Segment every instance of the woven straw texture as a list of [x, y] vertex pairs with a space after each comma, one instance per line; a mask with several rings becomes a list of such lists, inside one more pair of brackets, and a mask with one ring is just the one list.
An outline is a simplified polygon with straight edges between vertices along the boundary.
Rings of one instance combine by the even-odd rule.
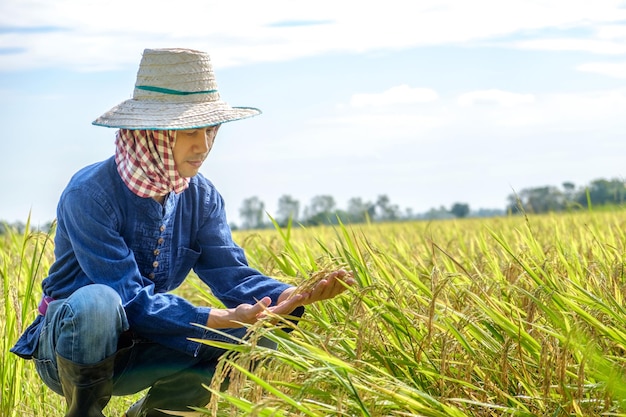
[[127, 100], [117, 105], [94, 121], [94, 125], [109, 127], [132, 129], [145, 129], [174, 130], [206, 127], [254, 116], [262, 113], [259, 109], [248, 107], [232, 107], [221, 100], [209, 55], [203, 52], [186, 49], [146, 49], [143, 53], [138, 72], [132, 99]]

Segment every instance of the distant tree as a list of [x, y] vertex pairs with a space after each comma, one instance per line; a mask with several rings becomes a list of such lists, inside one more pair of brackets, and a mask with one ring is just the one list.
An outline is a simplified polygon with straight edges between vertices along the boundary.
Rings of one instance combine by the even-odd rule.
[[377, 216], [379, 220], [384, 221], [391, 221], [396, 220], [400, 218], [400, 208], [396, 205], [392, 205], [388, 196], [386, 195], [379, 195], [376, 202], [377, 212]]
[[375, 214], [375, 205], [370, 202], [365, 202], [359, 197], [354, 197], [349, 199], [347, 205], [347, 211], [348, 221], [355, 223], [362, 223], [366, 221], [373, 218]]
[[279, 225], [283, 226], [287, 225], [290, 218], [295, 222], [298, 220], [300, 205], [299, 201], [295, 199], [289, 195], [284, 195], [279, 198], [276, 219]]
[[55, 228], [56, 228], [56, 221], [49, 221], [42, 227], [42, 231], [48, 233]]
[[305, 207], [304, 213], [305, 219], [305, 224], [314, 225], [327, 224], [331, 224], [336, 221], [334, 211], [335, 213], [336, 203], [333, 196], [329, 195], [319, 195], [312, 198], [309, 206]]
[[256, 229], [264, 227], [265, 211], [265, 204], [256, 196], [254, 196], [243, 200], [242, 205], [239, 211], [240, 216], [242, 219], [242, 227], [245, 229]]
[[523, 211], [523, 204], [517, 193], [513, 193], [515, 194], [510, 194], [507, 198], [508, 204], [507, 202], [506, 211], [515, 214], [519, 213]]
[[505, 214], [505, 210], [496, 208], [479, 208], [479, 209], [473, 212], [472, 211], [472, 216], [479, 217], [492, 217], [501, 216]]
[[574, 183], [570, 182], [563, 182], [562, 185], [564, 192], [563, 191], [565, 202], [565, 204], [566, 208], [571, 206], [575, 204], [576, 194], [576, 187]]
[[527, 212], [534, 213], [543, 213], [553, 211], [561, 211], [565, 206], [565, 196], [557, 187], [551, 186], [538, 187], [522, 189], [518, 194], [508, 196], [509, 203], [508, 210], [514, 213], [518, 212], [522, 209]]
[[[26, 224], [22, 221], [19, 220], [12, 223], [0, 222], [0, 235], [6, 233], [10, 231], [14, 232], [18, 234], [23, 234], [26, 230]], [[29, 226], [31, 230], [36, 230], [31, 224], [30, 226]], [[39, 230], [42, 231], [46, 230]]]
[[450, 211], [454, 216], [458, 218], [462, 218], [466, 217], [469, 213], [470, 212], [470, 208], [468, 204], [464, 203], [454, 203], [451, 208]]
[[563, 188], [566, 193], [566, 194], [570, 194], [574, 192], [576, 188], [575, 184], [571, 182], [563, 182], [562, 185]]
[[587, 192], [589, 195], [589, 199], [591, 203], [596, 205], [617, 204], [625, 203], [626, 197], [626, 187], [623, 180], [615, 179], [610, 180], [602, 179], [598, 179], [591, 182], [589, 186], [584, 190], [580, 192], [576, 200], [579, 203], [583, 206], [587, 207]]
[[440, 206], [437, 210], [437, 208], [432, 208], [427, 212], [421, 215], [420, 217], [427, 220], [445, 219], [449, 219], [454, 217], [453, 216], [444, 206]]

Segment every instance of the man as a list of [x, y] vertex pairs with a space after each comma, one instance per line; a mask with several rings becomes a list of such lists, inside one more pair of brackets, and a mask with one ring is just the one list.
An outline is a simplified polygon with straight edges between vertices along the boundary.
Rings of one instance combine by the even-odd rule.
[[[221, 351], [189, 339], [233, 340], [200, 327], [198, 323], [242, 338], [246, 330], [241, 323], [254, 323], [269, 312], [300, 317], [306, 304], [334, 297], [355, 281], [345, 270], [336, 270], [307, 293], [297, 294], [295, 288], [264, 275], [249, 267], [242, 249], [233, 242], [225, 215], [223, 199], [210, 181], [198, 173], [213, 144], [220, 124], [260, 114], [256, 108], [232, 107], [221, 100], [208, 54], [186, 49], [144, 50], [132, 99], [126, 100], [94, 121], [95, 125], [117, 128], [115, 156], [84, 168], [75, 174], [62, 194], [57, 210], [57, 230], [55, 238], [55, 261], [42, 285], [44, 295], [39, 308], [40, 314], [13, 347], [12, 352], [35, 361], [36, 369], [47, 386], [67, 399], [67, 416], [99, 417], [112, 395], [126, 395], [150, 388], [147, 395], [127, 410], [127, 417], [171, 415], [158, 410], [188, 411], [190, 406], [204, 406], [211, 396], [201, 383], [209, 384]], [[180, 285], [192, 269], [224, 304], [224, 309], [197, 306], [169, 292]]]

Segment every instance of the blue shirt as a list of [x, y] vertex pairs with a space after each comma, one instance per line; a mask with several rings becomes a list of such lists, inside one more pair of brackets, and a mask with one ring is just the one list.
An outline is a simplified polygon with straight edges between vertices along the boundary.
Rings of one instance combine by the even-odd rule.
[[[57, 211], [57, 229], [55, 237], [55, 260], [42, 284], [43, 292], [56, 300], [65, 298], [81, 287], [95, 283], [105, 284], [116, 290], [120, 296], [132, 331], [140, 336], [194, 356], [201, 345], [187, 339], [207, 337], [205, 330], [193, 324], [207, 324], [210, 307], [195, 306], [185, 299], [169, 292], [181, 285], [192, 269], [197, 275], [229, 309], [243, 303], [253, 304], [265, 296], [271, 297], [273, 304], [288, 285], [264, 275], [249, 266], [243, 251], [233, 240], [225, 215], [224, 202], [212, 183], [200, 174], [190, 179], [189, 188], [180, 194], [170, 193], [163, 205], [150, 198], [141, 198], [131, 192], [118, 175], [113, 157], [84, 168], [75, 174], [61, 196]], [[36, 348], [44, 317], [38, 316], [10, 351], [30, 359]]]

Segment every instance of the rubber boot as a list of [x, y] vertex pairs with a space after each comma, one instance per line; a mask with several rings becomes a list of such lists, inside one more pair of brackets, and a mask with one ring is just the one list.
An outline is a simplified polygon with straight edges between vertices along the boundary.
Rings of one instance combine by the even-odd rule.
[[[202, 415], [189, 408], [190, 406], [199, 407], [204, 407], [209, 403], [211, 396], [210, 392], [201, 384], [210, 385], [211, 375], [194, 372], [182, 372], [158, 381], [153, 385], [145, 396], [133, 404], [125, 413], [125, 417], [149, 417], [182, 416], [198, 416]], [[159, 411], [160, 410], [167, 411], [167, 413]]]
[[81, 365], [70, 361], [58, 355], [56, 355], [60, 381], [67, 404], [67, 411], [64, 417], [104, 417], [102, 411], [109, 401], [112, 394], [112, 381], [114, 369], [114, 364], [115, 354], [98, 363], [91, 365]]

